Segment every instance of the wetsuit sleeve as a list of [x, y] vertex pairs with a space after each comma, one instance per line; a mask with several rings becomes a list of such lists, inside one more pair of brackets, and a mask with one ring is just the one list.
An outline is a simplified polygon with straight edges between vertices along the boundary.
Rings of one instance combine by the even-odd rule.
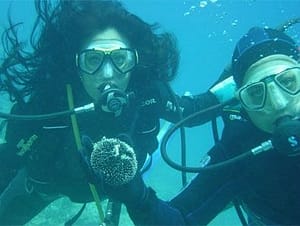
[[[196, 112], [201, 111], [218, 104], [218, 100], [212, 93], [208, 91], [197, 95], [184, 96], [172, 95], [167, 88], [162, 87], [160, 90], [161, 108], [160, 107], [162, 118], [173, 123], [177, 122], [181, 118], [177, 110], [177, 106], [176, 102], [177, 102], [181, 112], [183, 118]], [[190, 121], [184, 125], [190, 127], [203, 124], [209, 121], [217, 116], [221, 114], [221, 109], [217, 109], [209, 111], [202, 114]]]
[[22, 162], [20, 157], [16, 156], [14, 152], [13, 153], [10, 146], [9, 148], [9, 145], [5, 143], [6, 144], [0, 144], [0, 163], [1, 161], [0, 168], [0, 195], [9, 183], [12, 178], [16, 175], [17, 171], [20, 167], [21, 163]]
[[[135, 208], [127, 207], [129, 214], [136, 225], [206, 225], [220, 212], [226, 207], [233, 198], [241, 190], [238, 185], [238, 177], [234, 176], [231, 168], [219, 170], [219, 171], [199, 173], [175, 198], [168, 202], [158, 199], [154, 192], [150, 189], [148, 197], [141, 206]], [[212, 163], [223, 161], [224, 155], [221, 144], [214, 147], [209, 153], [212, 159]]]
[[[245, 162], [239, 162], [233, 165], [227, 165], [215, 170], [201, 172], [180, 192], [170, 201], [164, 201], [158, 198], [153, 191], [150, 194], [139, 207], [135, 208], [128, 206], [128, 211], [132, 219], [136, 225], [206, 225], [225, 208], [229, 205], [232, 200], [240, 195], [248, 189], [248, 183], [245, 179], [244, 168]], [[223, 131], [221, 141], [216, 144], [208, 153], [210, 160], [209, 165], [220, 163], [241, 153], [245, 148], [240, 141], [245, 141], [245, 137], [249, 137], [249, 133], [253, 126], [248, 123], [240, 121], [235, 121], [227, 124]], [[246, 148], [248, 150], [248, 144]]]
[[179, 210], [173, 207], [169, 203], [162, 200], [157, 197], [154, 191], [150, 188], [148, 188], [148, 196], [146, 201], [139, 206], [127, 206], [127, 210], [129, 214], [130, 218], [131, 218], [135, 225], [143, 226], [150, 225], [166, 225], [164, 226], [172, 225], [176, 226], [177, 225], [186, 225], [184, 218]]
[[[188, 116], [196, 112], [203, 111], [203, 113], [189, 121], [184, 125], [190, 127], [203, 124], [222, 114], [222, 108], [212, 108], [214, 106], [220, 104], [217, 98], [210, 90], [211, 86], [206, 92], [201, 93], [197, 95], [187, 95], [181, 96], [173, 94], [171, 89], [165, 84], [160, 84], [160, 94], [161, 114], [163, 118], [171, 122], [177, 122], [180, 118], [177, 108], [179, 107], [181, 111], [183, 118]], [[232, 66], [228, 65], [221, 74], [218, 79], [213, 85], [213, 86], [231, 76], [231, 67]], [[177, 106], [176, 101], [178, 104]], [[211, 108], [210, 110], [207, 109]]]
[[[24, 162], [24, 155], [20, 154], [18, 156], [18, 151], [21, 151], [17, 147], [20, 141], [20, 137], [26, 137], [21, 135], [26, 132], [23, 122], [25, 122], [12, 120], [8, 122], [5, 137], [6, 143], [0, 145], [0, 191], [1, 193], [9, 183], [11, 179], [15, 176], [18, 170], [23, 166]], [[12, 114], [20, 114], [20, 113], [15, 105], [12, 109]]]
[[[228, 206], [235, 196], [239, 194], [241, 190], [240, 176], [235, 174], [238, 173], [230, 168], [221, 168], [217, 170], [201, 172], [191, 181], [189, 185], [180, 192], [175, 198], [170, 201], [170, 204], [181, 212], [187, 225], [206, 225], [223, 210]], [[211, 158], [211, 161], [209, 165], [222, 162], [226, 159], [222, 144], [218, 144], [208, 153]]]

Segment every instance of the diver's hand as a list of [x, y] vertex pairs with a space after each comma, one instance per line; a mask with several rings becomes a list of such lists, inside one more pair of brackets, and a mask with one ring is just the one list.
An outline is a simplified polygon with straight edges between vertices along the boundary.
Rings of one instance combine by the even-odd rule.
[[89, 183], [93, 183], [93, 184], [102, 182], [101, 181], [101, 178], [96, 175], [93, 170], [91, 165], [90, 160], [91, 154], [93, 150], [93, 145], [94, 145], [91, 139], [87, 136], [83, 136], [81, 141], [82, 143], [82, 147], [79, 151], [79, 156], [81, 165], [87, 177]]
[[114, 199], [124, 203], [128, 206], [136, 206], [146, 198], [148, 190], [145, 185], [143, 181], [141, 176], [137, 172], [137, 161], [133, 149], [126, 143], [118, 139], [112, 138], [108, 139], [104, 137], [98, 142], [93, 145], [93, 150], [90, 157], [90, 164], [94, 175], [102, 181], [102, 190], [109, 196]]
[[233, 99], [235, 97], [236, 85], [233, 79], [233, 75], [228, 77], [222, 81], [216, 84], [208, 90], [213, 94], [214, 94], [217, 99], [219, 102], [220, 103], [224, 103], [228, 101]]
[[140, 174], [137, 174], [136, 176], [127, 183], [122, 185], [116, 186], [112, 186], [104, 183], [103, 186], [104, 193], [108, 196], [114, 200], [124, 203], [127, 207], [131, 208], [135, 208], [143, 205], [143, 204], [147, 199], [149, 194], [149, 190], [145, 185], [143, 180]]

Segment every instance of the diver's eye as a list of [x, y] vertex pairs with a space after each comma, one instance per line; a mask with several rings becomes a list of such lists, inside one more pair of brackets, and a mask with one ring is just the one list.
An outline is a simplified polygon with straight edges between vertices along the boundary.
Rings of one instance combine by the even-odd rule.
[[298, 76], [296, 75], [300, 73], [298, 72], [300, 71], [287, 70], [289, 71], [284, 72], [280, 74], [276, 77], [276, 81], [278, 82], [280, 86], [286, 90], [291, 93], [295, 93], [299, 90], [300, 86], [300, 85], [297, 78], [298, 77], [299, 79], [299, 74]]
[[136, 64], [136, 59], [135, 52], [129, 49], [120, 49], [116, 50], [113, 50], [110, 55], [112, 61], [116, 68], [118, 68], [119, 71], [123, 72], [127, 72], [133, 68]]
[[112, 51], [111, 53], [111, 57], [113, 61], [119, 68], [123, 68], [124, 67], [133, 60], [131, 59], [130, 55], [130, 52], [128, 50], [124, 49], [120, 49], [118, 50]]
[[254, 108], [263, 104], [265, 96], [265, 86], [263, 82], [259, 82], [250, 85], [242, 90], [240, 95], [244, 104], [248, 106], [249, 107]]
[[264, 95], [264, 85], [260, 83], [258, 84], [256, 84], [248, 87], [247, 90], [247, 94], [249, 98], [253, 99], [253, 100], [262, 98]]
[[112, 55], [113, 56], [113, 60], [116, 65], [120, 68], [125, 67], [123, 66], [127, 63], [127, 59], [126, 55], [122, 54], [118, 54], [120, 53]]
[[89, 53], [85, 55], [84, 62], [85, 67], [89, 69], [97, 68], [102, 62], [103, 58], [103, 55], [101, 54], [99, 54], [95, 52], [90, 51], [92, 52], [89, 52]]

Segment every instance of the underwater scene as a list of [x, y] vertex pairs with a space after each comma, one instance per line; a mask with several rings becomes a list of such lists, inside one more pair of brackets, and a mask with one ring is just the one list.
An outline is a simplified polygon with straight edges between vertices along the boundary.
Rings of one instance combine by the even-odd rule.
[[[168, 84], [178, 96], [205, 93], [219, 78], [224, 69], [230, 64], [235, 46], [239, 39], [252, 27], [280, 28], [287, 26], [286, 33], [300, 46], [300, 1], [296, 0], [161, 0], [120, 0], [124, 7], [130, 12], [150, 24], [159, 23], [159, 32], [168, 32], [175, 35], [180, 56], [176, 77]], [[111, 214], [110, 204], [106, 199], [99, 201], [97, 206], [94, 201], [87, 202], [85, 207], [82, 202], [73, 202], [66, 196], [62, 195], [48, 205], [40, 212], [36, 210], [33, 218], [27, 221], [26, 226], [51, 225], [102, 225], [103, 215]], [[196, 173], [183, 173], [166, 163], [161, 154], [160, 145], [166, 133], [174, 124], [160, 118], [160, 129], [157, 133], [158, 147], [152, 156], [151, 162], [143, 174], [144, 182], [155, 190], [157, 197], [163, 200], [170, 200], [183, 189], [183, 185], [189, 182], [195, 177]], [[216, 116], [216, 127], [213, 128], [210, 120], [198, 126], [185, 128], [185, 149], [186, 165], [192, 167], [198, 167], [204, 162], [200, 162], [215, 143], [213, 129], [217, 130], [219, 138], [223, 128], [222, 117]], [[29, 47], [30, 36], [37, 15], [33, 0], [1, 0], [0, 5], [0, 32], [4, 32], [9, 26], [8, 14], [10, 14], [12, 23], [19, 24], [17, 29], [20, 39]], [[236, 226], [243, 225], [233, 204], [229, 205], [207, 224], [211, 226]], [[178, 164], [180, 164], [182, 153], [182, 139], [179, 128], [168, 138], [167, 149], [169, 157]], [[11, 99], [5, 89], [0, 90], [0, 113], [9, 113], [14, 102], [18, 98]], [[120, 214], [115, 215], [116, 223], [106, 225], [134, 226], [127, 212], [126, 207], [122, 204]], [[122, 70], [123, 65], [119, 65], [113, 55], [114, 45], [111, 46], [108, 53], [99, 48], [103, 53], [102, 64], [106, 56], [118, 70]], [[1, 78], [1, 88], [6, 81], [3, 67], [5, 43], [3, 40], [0, 46]], [[6, 143], [5, 135], [7, 127], [7, 121], [5, 117], [0, 117], [1, 145]], [[55, 92], [48, 95], [59, 101], [60, 92]], [[55, 103], [42, 103], [42, 105], [54, 110]], [[24, 208], [24, 213], [35, 205], [41, 205], [34, 202]], [[57, 142], [51, 132], [48, 142]], [[85, 122], [84, 113], [78, 117], [80, 122]], [[87, 94], [93, 95], [93, 90], [87, 90]], [[109, 89], [111, 84], [104, 86], [104, 90]], [[103, 120], [100, 122], [108, 124], [112, 122]], [[58, 107], [60, 112], [66, 109], [62, 107]], [[143, 54], [137, 59], [143, 61]], [[86, 59], [75, 63], [82, 64]], [[57, 1], [51, 0], [54, 6]], [[146, 37], [142, 36], [138, 38], [142, 40]], [[96, 71], [102, 66], [97, 65]], [[102, 1], [100, 0], [84, 0], [88, 1]], [[20, 131], [14, 131], [18, 136]], [[11, 206], [9, 211], [15, 211]], [[89, 126], [93, 126], [93, 122], [90, 122]], [[19, 193], [18, 189], [12, 192]], [[84, 80], [86, 85], [90, 82]], [[67, 174], [62, 173], [62, 178]], [[0, 181], [5, 177], [0, 176]], [[76, 55], [76, 59], [82, 56]], [[51, 85], [57, 85], [50, 81]], [[112, 127], [118, 127], [117, 123]], [[30, 109], [27, 114], [31, 114]], [[4, 225], [0, 220], [0, 225]], [[31, 51], [30, 47], [26, 50]], [[119, 112], [114, 113], [118, 116]], [[241, 210], [244, 216], [245, 212]], [[45, 112], [37, 110], [41, 113]], [[43, 167], [42, 163], [39, 167]]]

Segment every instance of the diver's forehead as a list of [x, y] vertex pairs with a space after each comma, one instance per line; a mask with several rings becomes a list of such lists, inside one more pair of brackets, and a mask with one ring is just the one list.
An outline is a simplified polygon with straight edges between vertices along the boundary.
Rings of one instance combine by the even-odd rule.
[[126, 38], [121, 35], [116, 29], [112, 28], [109, 28], [105, 30], [97, 33], [88, 40], [85, 45], [84, 48], [89, 48], [92, 46], [97, 46], [100, 48], [108, 49], [123, 48], [129, 48], [129, 43]]
[[249, 83], [251, 81], [253, 82], [258, 81], [270, 75], [279, 73], [288, 68], [297, 66], [299, 64], [295, 61], [293, 59], [292, 61], [290, 57], [282, 55], [277, 55], [279, 56], [271, 56], [256, 62], [256, 63], [251, 66], [246, 73], [244, 78], [243, 80], [243, 84]]
[[87, 48], [88, 49], [106, 50], [111, 50], [123, 48], [127, 48], [128, 46], [123, 42], [119, 40], [113, 39], [97, 39], [99, 40], [95, 40], [88, 45]]

